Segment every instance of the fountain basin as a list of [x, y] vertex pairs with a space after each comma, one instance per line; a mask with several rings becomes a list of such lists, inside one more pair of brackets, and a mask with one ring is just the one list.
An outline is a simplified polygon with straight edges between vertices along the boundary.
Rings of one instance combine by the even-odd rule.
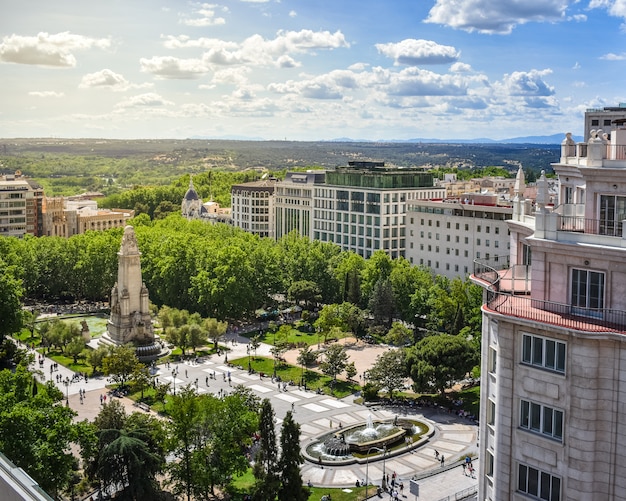
[[[371, 427], [385, 426], [392, 428], [395, 420], [379, 421], [373, 424], [369, 418], [367, 424], [357, 424], [333, 432], [320, 435], [302, 449], [301, 453], [306, 460], [321, 465], [347, 465], [355, 463], [365, 464], [366, 461], [373, 462], [398, 455], [420, 447], [435, 433], [434, 427], [429, 423], [420, 419], [405, 419], [397, 419], [396, 430], [389, 431], [387, 435], [372, 439], [366, 439], [358, 443], [350, 443], [342, 437], [348, 437], [350, 433]], [[405, 447], [401, 440], [408, 434], [411, 438]]]

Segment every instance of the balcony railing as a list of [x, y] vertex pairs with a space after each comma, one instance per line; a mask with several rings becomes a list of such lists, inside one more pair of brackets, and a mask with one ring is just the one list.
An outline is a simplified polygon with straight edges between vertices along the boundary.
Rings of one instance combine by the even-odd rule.
[[557, 230], [561, 231], [578, 232], [587, 234], [602, 235], [617, 237], [622, 237], [623, 231], [623, 225], [622, 221], [603, 219], [590, 219], [578, 216], [560, 216], [558, 217]]
[[613, 332], [626, 333], [626, 312], [622, 310], [606, 309], [576, 308], [569, 304], [534, 299], [529, 295], [520, 295], [519, 291], [511, 290], [505, 292], [502, 277], [508, 276], [508, 270], [503, 270], [493, 266], [493, 262], [474, 260], [474, 278], [483, 284], [486, 290], [486, 300], [485, 307], [492, 311], [505, 315], [581, 331], [594, 332]]

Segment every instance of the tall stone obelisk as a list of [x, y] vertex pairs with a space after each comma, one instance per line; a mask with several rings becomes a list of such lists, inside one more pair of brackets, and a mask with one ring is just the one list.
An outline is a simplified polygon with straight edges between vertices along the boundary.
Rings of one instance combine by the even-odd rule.
[[107, 327], [106, 341], [116, 344], [134, 343], [138, 348], [138, 352], [145, 351], [153, 351], [149, 347], [155, 345], [155, 337], [149, 310], [149, 293], [142, 279], [140, 260], [141, 253], [138, 248], [137, 240], [132, 226], [126, 226], [118, 255], [118, 276], [117, 281], [112, 289], [110, 301], [111, 315]]

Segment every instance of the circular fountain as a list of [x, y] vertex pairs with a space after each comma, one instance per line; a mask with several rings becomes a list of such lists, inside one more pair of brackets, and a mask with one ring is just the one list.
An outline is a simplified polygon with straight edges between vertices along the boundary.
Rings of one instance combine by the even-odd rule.
[[[402, 442], [405, 437], [419, 436], [430, 429], [427, 425], [418, 421], [397, 418], [384, 421], [374, 421], [370, 413], [367, 418], [366, 422], [341, 429], [337, 431], [321, 435], [303, 451], [304, 457], [311, 461], [329, 463], [348, 463], [362, 460], [364, 456], [371, 457], [382, 456]], [[374, 450], [375, 454], [371, 454]]]

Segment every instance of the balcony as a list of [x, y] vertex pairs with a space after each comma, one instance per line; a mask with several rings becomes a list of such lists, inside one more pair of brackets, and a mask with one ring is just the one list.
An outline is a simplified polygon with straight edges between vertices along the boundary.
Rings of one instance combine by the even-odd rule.
[[[599, 333], [603, 332], [626, 333], [626, 312], [622, 310], [606, 309], [576, 308], [571, 305], [549, 301], [535, 299], [530, 296], [530, 267], [517, 265], [509, 269], [499, 269], [493, 261], [488, 262], [475, 259], [472, 280], [486, 289], [486, 301], [483, 307], [487, 310], [504, 315], [580, 331]], [[526, 278], [522, 281], [523, 269], [527, 269]]]
[[559, 215], [557, 222], [557, 231], [575, 232], [596, 235], [601, 235], [613, 237], [623, 237], [623, 221], [618, 221], [606, 219], [590, 219], [579, 216], [567, 216]]

